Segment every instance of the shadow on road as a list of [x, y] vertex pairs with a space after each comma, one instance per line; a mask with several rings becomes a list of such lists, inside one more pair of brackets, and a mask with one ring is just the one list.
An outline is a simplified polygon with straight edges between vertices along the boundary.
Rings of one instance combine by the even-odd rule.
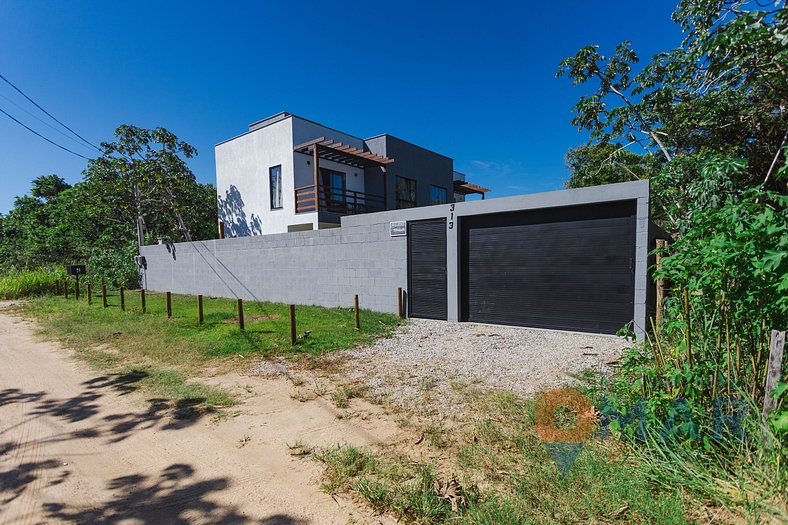
[[[138, 431], [153, 428], [163, 431], [183, 429], [195, 424], [207, 412], [199, 406], [199, 400], [192, 400], [188, 403], [173, 403], [167, 400], [156, 398], [146, 400], [147, 407], [137, 411], [117, 412], [102, 416], [99, 412], [101, 407], [97, 401], [108, 395], [117, 394], [123, 395], [139, 390], [139, 383], [148, 375], [143, 371], [135, 371], [130, 373], [102, 375], [83, 382], [81, 393], [69, 398], [57, 398], [44, 391], [28, 392], [15, 388], [0, 389], [0, 410], [14, 404], [24, 403], [28, 405], [24, 412], [23, 420], [8, 424], [8, 418], [0, 417], [0, 508], [17, 498], [33, 483], [43, 478], [49, 486], [63, 482], [69, 473], [60, 461], [54, 459], [13, 464], [14, 453], [21, 455], [25, 449], [48, 444], [100, 438], [108, 445], [128, 439]], [[29, 440], [9, 435], [14, 429], [21, 428], [20, 436], [25, 436], [24, 426], [41, 417], [52, 417], [79, 428], [50, 435], [43, 439]]]
[[230, 482], [225, 478], [199, 479], [192, 466], [184, 464], [174, 464], [164, 468], [157, 477], [138, 474], [117, 478], [107, 482], [107, 488], [117, 495], [100, 508], [69, 509], [60, 504], [45, 504], [44, 508], [48, 518], [80, 523], [103, 524], [117, 524], [130, 522], [149, 524], [174, 524], [207, 523], [222, 525], [259, 523], [266, 525], [308, 525], [306, 521], [281, 514], [273, 515], [258, 521], [252, 520], [240, 513], [236, 505], [220, 505], [210, 500], [210, 496], [227, 488]]

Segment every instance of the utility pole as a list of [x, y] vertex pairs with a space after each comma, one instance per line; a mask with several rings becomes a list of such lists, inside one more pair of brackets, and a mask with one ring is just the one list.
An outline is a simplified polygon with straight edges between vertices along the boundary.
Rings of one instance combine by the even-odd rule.
[[137, 213], [136, 224], [136, 228], [138, 244], [139, 247], [142, 247], [144, 243], [143, 230], [143, 219], [141, 214], [140, 197], [140, 193], [139, 188], [137, 183], [135, 181], [134, 188], [134, 194]]
[[180, 213], [175, 207], [174, 202], [174, 196], [170, 188], [165, 186], [165, 190], [167, 194], [170, 206], [171, 206], [175, 214], [178, 224], [179, 229], [187, 242], [191, 242], [191, 238], [190, 233], [184, 222]]
[[131, 158], [132, 170], [132, 175], [134, 178], [134, 196], [137, 216], [136, 221], [136, 227], [138, 246], [141, 247], [144, 245], [143, 225], [143, 220], [141, 212], [141, 198], [138, 184], [136, 180], [137, 175], [136, 172], [136, 161]]

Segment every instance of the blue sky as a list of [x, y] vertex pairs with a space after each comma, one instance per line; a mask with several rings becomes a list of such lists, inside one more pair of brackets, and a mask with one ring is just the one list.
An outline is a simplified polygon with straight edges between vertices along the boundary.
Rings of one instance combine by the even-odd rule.
[[[456, 169], [469, 175], [470, 181], [492, 188], [492, 197], [559, 189], [567, 175], [563, 160], [566, 150], [583, 142], [585, 137], [570, 125], [571, 107], [583, 91], [564, 78], [554, 78], [559, 60], [587, 44], [600, 44], [605, 52], [622, 40], [632, 40], [642, 59], [678, 44], [682, 33], [669, 19], [675, 3], [668, 1], [460, 2], [198, 2], [72, 2], [5, 0], [0, 3], [0, 72], [55, 116], [93, 142], [108, 140], [121, 122], [146, 127], [164, 126], [197, 148], [200, 156], [189, 164], [200, 182], [215, 182], [213, 144], [245, 131], [247, 124], [284, 110], [361, 137], [387, 132], [454, 158]], [[27, 193], [32, 178], [54, 172], [73, 183], [80, 179], [85, 161], [51, 146], [0, 114], [0, 213], [8, 212], [15, 196]], [[92, 153], [27, 115], [10, 101], [35, 111], [4, 82], [0, 87], [0, 107], [48, 137], [85, 155]]]

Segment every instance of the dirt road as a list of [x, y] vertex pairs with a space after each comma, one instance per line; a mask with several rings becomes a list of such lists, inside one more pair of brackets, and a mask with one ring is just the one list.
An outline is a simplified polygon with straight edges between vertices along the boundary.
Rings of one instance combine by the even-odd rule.
[[291, 457], [287, 446], [300, 441], [310, 445], [327, 446], [340, 442], [366, 444], [393, 437], [397, 426], [382, 417], [339, 419], [335, 408], [321, 398], [304, 404], [291, 398], [292, 386], [287, 380], [240, 377], [221, 380], [244, 398], [239, 415], [217, 422], [209, 418], [172, 417], [172, 411], [136, 392], [137, 376], [101, 375], [71, 358], [69, 351], [54, 343], [40, 341], [34, 334], [34, 326], [0, 310], [0, 524], [79, 523], [145, 524], [182, 523], [237, 524], [258, 523], [269, 525], [347, 523], [351, 514], [361, 523], [378, 522], [348, 501], [336, 501], [319, 490], [320, 465]]

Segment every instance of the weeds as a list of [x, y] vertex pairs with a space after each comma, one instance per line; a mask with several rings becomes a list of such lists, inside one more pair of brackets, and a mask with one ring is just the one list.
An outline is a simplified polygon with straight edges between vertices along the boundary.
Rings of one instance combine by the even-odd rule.
[[[620, 446], [599, 442], [588, 442], [566, 479], [558, 473], [541, 440], [535, 433], [533, 419], [533, 402], [505, 392], [487, 392], [462, 388], [473, 424], [448, 428], [435, 421], [422, 430], [425, 444], [435, 452], [433, 461], [415, 460], [409, 456], [410, 446], [400, 452], [389, 447], [377, 452], [350, 446], [332, 448], [315, 452], [314, 457], [324, 465], [324, 490], [332, 494], [347, 493], [363, 501], [377, 512], [387, 513], [406, 524], [554, 524], [599, 522], [606, 523], [646, 523], [667, 524], [686, 523], [681, 496], [676, 489], [654, 488], [647, 476], [629, 461], [622, 459]], [[446, 489], [455, 476], [461, 489], [458, 494], [456, 511], [438, 488]]]

